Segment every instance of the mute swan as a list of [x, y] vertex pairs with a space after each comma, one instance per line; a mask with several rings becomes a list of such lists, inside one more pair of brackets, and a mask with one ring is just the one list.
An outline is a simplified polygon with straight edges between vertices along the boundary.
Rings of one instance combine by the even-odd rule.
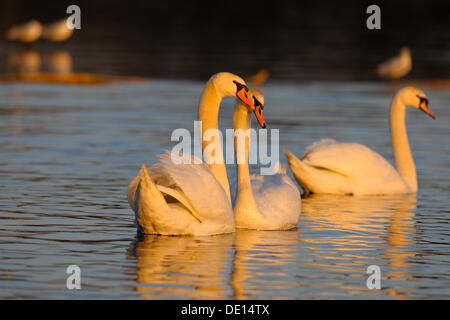
[[36, 20], [32, 20], [28, 22], [21, 25], [16, 25], [11, 27], [7, 32], [7, 39], [11, 41], [16, 41], [29, 43], [38, 40], [42, 33], [43, 29], [42, 24]]
[[398, 79], [404, 76], [409, 73], [412, 67], [411, 54], [409, 48], [403, 47], [398, 55], [388, 60], [381, 64], [377, 67], [376, 71], [379, 76], [388, 78], [393, 79]]
[[[296, 227], [301, 210], [301, 197], [297, 187], [294, 183], [286, 174], [285, 168], [281, 168], [281, 164], [278, 163], [278, 172], [273, 175], [258, 176], [249, 174], [248, 160], [249, 148], [249, 136], [244, 133], [251, 128], [251, 110], [244, 104], [239, 101], [236, 103], [233, 121], [235, 132], [235, 153], [237, 165], [237, 179], [232, 188], [233, 207], [235, 218], [236, 227], [241, 228], [263, 230], [284, 230], [291, 229]], [[255, 114], [263, 119], [264, 97], [260, 91], [256, 89], [250, 89], [249, 94], [254, 100], [255, 110]], [[245, 148], [239, 148], [238, 139], [245, 139]]]
[[306, 193], [351, 194], [355, 195], [376, 194], [416, 193], [417, 187], [416, 169], [409, 145], [405, 124], [405, 114], [407, 105], [418, 108], [434, 119], [435, 116], [428, 106], [428, 100], [424, 92], [414, 87], [405, 87], [397, 92], [392, 101], [390, 111], [390, 127], [392, 146], [396, 169], [380, 155], [363, 145], [355, 143], [338, 143], [331, 139], [325, 139], [314, 143], [308, 147], [301, 160], [297, 158], [287, 150], [285, 152], [290, 166], [298, 183], [302, 186]]
[[67, 19], [65, 18], [49, 24], [48, 24], [44, 26], [42, 34], [42, 38], [49, 41], [57, 42], [61, 42], [67, 40], [72, 34], [73, 33], [73, 29], [68, 28], [67, 25]]
[[[151, 234], [178, 235], [208, 235], [234, 232], [235, 228], [234, 218], [231, 204], [223, 185], [229, 185], [224, 164], [210, 164], [209, 167], [199, 159], [195, 162], [193, 156], [184, 154], [183, 157], [191, 157], [191, 164], [173, 164], [169, 150], [163, 155], [159, 155], [159, 162], [147, 170], [144, 164], [139, 174], [130, 184], [128, 188], [128, 202], [134, 211], [138, 228], [142, 233]], [[252, 108], [255, 107], [248, 97], [248, 89], [243, 79], [233, 74], [221, 72], [212, 76], [204, 88], [199, 105], [199, 120], [203, 122], [202, 129], [217, 128], [219, 107], [223, 97], [236, 96]], [[226, 176], [222, 176], [222, 168]]]

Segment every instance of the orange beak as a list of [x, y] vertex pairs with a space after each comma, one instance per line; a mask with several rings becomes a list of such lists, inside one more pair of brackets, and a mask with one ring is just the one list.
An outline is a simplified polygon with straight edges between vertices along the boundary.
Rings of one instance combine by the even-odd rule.
[[259, 124], [262, 128], [266, 128], [266, 123], [264, 119], [263, 113], [263, 109], [259, 106], [257, 106], [254, 111], [254, 113]]
[[422, 101], [419, 106], [419, 109], [434, 119], [436, 118], [436, 117], [429, 107], [428, 106], [427, 102], [426, 101]]
[[237, 92], [236, 95], [241, 101], [251, 108], [252, 111], [255, 111], [255, 107], [253, 103], [250, 98], [249, 99], [248, 93], [245, 88], [243, 88]]

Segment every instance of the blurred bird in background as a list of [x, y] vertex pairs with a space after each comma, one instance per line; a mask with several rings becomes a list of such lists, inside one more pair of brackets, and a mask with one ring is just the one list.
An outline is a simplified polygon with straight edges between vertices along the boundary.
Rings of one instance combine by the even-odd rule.
[[60, 20], [44, 25], [42, 36], [43, 39], [54, 42], [61, 42], [66, 40], [72, 36], [73, 30], [67, 26], [66, 20], [68, 20], [65, 18], [61, 20]]
[[376, 70], [377, 74], [381, 77], [388, 78], [395, 80], [402, 78], [410, 72], [412, 68], [412, 62], [410, 49], [407, 47], [402, 47], [399, 54], [380, 64], [378, 66]]
[[7, 32], [6, 38], [11, 41], [16, 41], [25, 43], [29, 43], [37, 41], [40, 37], [42, 33], [43, 29], [42, 25], [39, 21], [35, 20], [30, 21], [20, 25], [15, 25], [10, 28]]
[[256, 86], [260, 86], [264, 84], [268, 78], [269, 76], [269, 71], [266, 69], [262, 69], [252, 76], [248, 78], [248, 82], [253, 85]]

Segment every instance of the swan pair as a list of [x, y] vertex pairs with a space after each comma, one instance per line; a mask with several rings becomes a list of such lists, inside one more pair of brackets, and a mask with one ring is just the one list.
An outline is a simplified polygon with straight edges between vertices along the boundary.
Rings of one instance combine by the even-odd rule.
[[[148, 234], [179, 235], [209, 235], [235, 232], [235, 227], [264, 230], [282, 230], [296, 227], [301, 208], [301, 200], [299, 191], [281, 168], [273, 176], [250, 176], [248, 166], [249, 138], [244, 132], [250, 128], [251, 113], [253, 111], [261, 127], [266, 126], [263, 114], [264, 98], [260, 91], [248, 89], [243, 79], [231, 73], [222, 72], [212, 76], [204, 88], [198, 108], [198, 117], [202, 124], [202, 138], [207, 130], [218, 129], [218, 116], [221, 100], [225, 97], [237, 97], [233, 122], [238, 133], [235, 137], [235, 146], [239, 138], [245, 138], [245, 147], [236, 151], [236, 159], [245, 159], [244, 163], [238, 160], [237, 171], [238, 178], [231, 194], [222, 151], [216, 149], [215, 158], [220, 160], [204, 159], [206, 163], [187, 154], [181, 154], [188, 160], [176, 165], [172, 160], [170, 151], [158, 156], [159, 161], [148, 170], [144, 164], [141, 169], [140, 174], [133, 179], [128, 188], [128, 201], [135, 214], [136, 221], [139, 231]], [[202, 149], [205, 150], [213, 141], [202, 140]], [[231, 197], [234, 205], [234, 213], [231, 201]]]

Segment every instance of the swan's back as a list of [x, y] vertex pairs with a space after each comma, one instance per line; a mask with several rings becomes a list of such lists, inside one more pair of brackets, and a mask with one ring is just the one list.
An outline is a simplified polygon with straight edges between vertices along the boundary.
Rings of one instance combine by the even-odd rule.
[[202, 162], [194, 165], [193, 156], [190, 163], [175, 164], [172, 160], [170, 151], [165, 154], [158, 156], [159, 161], [148, 170], [143, 166], [138, 176], [133, 179], [128, 188], [128, 201], [135, 214], [138, 229], [143, 233], [173, 235], [207, 235], [229, 233], [235, 231], [235, 226], [233, 212], [226, 193], [207, 165]]
[[262, 216], [265, 218], [266, 224], [272, 225], [276, 229], [288, 229], [296, 227], [301, 210], [301, 195], [294, 183], [286, 174], [276, 174], [275, 175], [257, 176], [252, 176], [251, 181], [252, 189], [258, 209]]
[[390, 164], [381, 156], [364, 145], [356, 143], [332, 143], [327, 139], [309, 147], [303, 156], [302, 161], [309, 165], [330, 170], [348, 176], [350, 176], [358, 172], [364, 171], [373, 166], [385, 168], [387, 170], [394, 170]]
[[383, 193], [389, 190], [404, 190], [406, 185], [395, 168], [380, 155], [362, 144], [354, 143], [333, 143], [328, 140], [314, 146], [306, 151], [302, 159], [304, 164], [320, 169], [324, 169], [346, 177], [359, 193]]
[[[152, 179], [157, 186], [161, 186], [175, 190], [183, 195], [201, 219], [209, 220], [213, 219], [219, 221], [228, 221], [232, 215], [232, 210], [226, 194], [224, 190], [209, 168], [205, 163], [191, 155], [183, 154], [182, 157], [189, 160], [190, 163], [175, 164], [172, 160], [170, 151], [166, 151], [166, 153], [158, 156], [158, 162], [150, 168], [149, 172]], [[229, 209], [227, 213], [223, 210], [217, 210], [223, 208]]]

